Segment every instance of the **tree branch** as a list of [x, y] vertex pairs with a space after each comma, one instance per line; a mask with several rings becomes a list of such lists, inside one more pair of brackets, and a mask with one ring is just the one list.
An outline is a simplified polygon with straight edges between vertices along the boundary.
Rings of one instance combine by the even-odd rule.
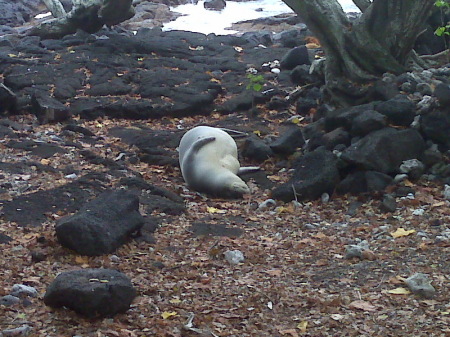
[[372, 1], [370, 0], [353, 0], [353, 2], [359, 9], [362, 12], [366, 11], [368, 7], [372, 4]]
[[43, 0], [46, 6], [55, 18], [61, 18], [65, 16], [66, 16], [66, 12], [63, 6], [59, 0]]

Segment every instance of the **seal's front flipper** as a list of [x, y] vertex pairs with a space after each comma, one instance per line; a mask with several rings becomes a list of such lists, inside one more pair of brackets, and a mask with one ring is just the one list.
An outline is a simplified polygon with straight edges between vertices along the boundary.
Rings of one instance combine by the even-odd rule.
[[191, 151], [194, 153], [198, 152], [203, 146], [215, 140], [217, 138], [215, 137], [207, 137], [199, 139], [197, 141], [196, 140], [192, 146]]
[[254, 167], [240, 167], [237, 174], [239, 175], [249, 173], [255, 172], [260, 170], [262, 168], [258, 167], [252, 166]]

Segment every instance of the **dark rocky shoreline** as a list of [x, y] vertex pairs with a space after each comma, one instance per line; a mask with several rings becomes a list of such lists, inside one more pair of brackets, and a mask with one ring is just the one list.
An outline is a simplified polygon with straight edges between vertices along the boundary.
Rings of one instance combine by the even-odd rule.
[[[80, 123], [73, 119], [94, 120], [104, 117], [137, 120], [144, 120], [214, 114], [242, 114], [237, 124], [223, 126], [240, 129], [252, 119], [256, 126], [261, 120], [255, 107], [284, 116], [303, 120], [301, 143], [287, 147], [282, 143], [293, 144], [290, 132], [275, 142], [267, 129], [267, 139], [249, 139], [242, 149], [248, 159], [259, 162], [269, 157], [287, 157], [301, 147], [305, 153], [321, 149], [334, 152], [333, 165], [338, 165], [332, 173], [333, 179], [320, 176], [320, 164], [307, 170], [332, 183], [307, 186], [295, 185], [300, 199], [314, 199], [326, 192], [331, 194], [335, 188], [344, 193], [353, 191], [364, 192], [382, 190], [393, 181], [403, 161], [413, 159], [425, 161], [423, 173], [428, 172], [448, 183], [449, 176], [448, 151], [450, 144], [448, 129], [450, 124], [448, 112], [449, 68], [443, 67], [395, 76], [387, 74], [372, 89], [373, 103], [337, 110], [322, 104], [324, 98], [320, 89], [321, 81], [317, 75], [309, 73], [309, 59], [317, 49], [306, 50], [308, 30], [293, 30], [275, 35], [264, 32], [246, 33], [240, 37], [208, 35], [179, 31], [164, 32], [157, 28], [142, 28], [135, 34], [118, 27], [93, 34], [79, 32], [59, 40], [42, 40], [38, 37], [9, 35], [0, 40], [0, 71], [3, 75], [3, 84], [2, 105], [3, 113], [34, 114], [40, 123], [62, 122], [75, 127]], [[143, 158], [152, 163], [176, 163], [176, 153], [166, 153], [158, 147], [151, 150], [148, 144], [141, 148], [147, 154]], [[264, 85], [261, 93], [247, 89], [249, 71], [263, 75]], [[294, 198], [289, 182], [281, 195], [280, 188], [273, 192], [277, 199], [288, 201]], [[18, 136], [11, 125], [4, 123], [4, 135], [8, 138]], [[401, 130], [393, 133], [388, 131], [410, 127], [415, 136], [400, 137]], [[139, 137], [146, 139], [144, 132], [136, 134], [131, 144], [143, 144]], [[362, 153], [356, 152], [359, 142], [367, 147]], [[361, 176], [361, 170], [383, 174]], [[386, 135], [379, 139], [375, 132], [384, 130]], [[440, 153], [425, 155], [426, 148]], [[379, 146], [388, 152], [382, 155], [377, 153]], [[294, 85], [307, 85], [296, 92]], [[400, 142], [401, 146], [387, 146], [392, 142]], [[308, 172], [304, 172], [293, 176], [300, 177]], [[299, 127], [293, 125], [295, 135]], [[354, 184], [367, 187], [354, 188]], [[367, 181], [369, 176], [376, 181]], [[344, 185], [337, 186], [342, 179]], [[247, 126], [245, 132], [253, 128]]]
[[[33, 114], [40, 123], [64, 122], [73, 125], [74, 119], [93, 120], [103, 117], [138, 120], [144, 120], [202, 115], [247, 113], [258, 121], [258, 113], [255, 106], [289, 117], [299, 116], [305, 125], [301, 129], [307, 144], [297, 144], [308, 153], [320, 148], [344, 154], [345, 162], [339, 170], [339, 179], [330, 186], [308, 194], [308, 198], [316, 198], [324, 192], [331, 193], [338, 181], [348, 179], [348, 175], [359, 170], [370, 170], [394, 176], [403, 160], [422, 159], [425, 148], [441, 149], [441, 159], [427, 164], [430, 170], [435, 163], [445, 167], [450, 143], [446, 130], [449, 126], [448, 105], [449, 66], [395, 76], [387, 74], [373, 86], [371, 94], [372, 104], [337, 110], [322, 104], [325, 100], [320, 87], [322, 83], [318, 74], [309, 72], [311, 60], [320, 52], [320, 47], [309, 44], [310, 33], [303, 24], [293, 29], [276, 34], [265, 31], [249, 32], [239, 36], [220, 36], [180, 31], [165, 32], [158, 28], [140, 28], [136, 34], [120, 27], [102, 30], [95, 34], [89, 34], [81, 31], [58, 40], [9, 34], [0, 39], [0, 70], [2, 74], [1, 111], [11, 114]], [[396, 128], [412, 127], [427, 143], [388, 164], [389, 170], [379, 168], [386, 164], [369, 164], [368, 159], [352, 159], [345, 155], [348, 148], [373, 132], [389, 126]], [[296, 147], [279, 152], [270, 140], [249, 140], [253, 151], [243, 150], [251, 161], [279, 155], [286, 157], [296, 151]], [[248, 74], [253, 72], [263, 76], [264, 86], [259, 93], [248, 89]], [[448, 180], [448, 169], [436, 175]], [[164, 162], [172, 162], [159, 154], [153, 154]], [[10, 137], [11, 133], [6, 122], [4, 134]], [[257, 146], [269, 146], [270, 150], [260, 150]], [[287, 196], [278, 196], [283, 200], [289, 200]], [[305, 86], [295, 91], [296, 85]]]

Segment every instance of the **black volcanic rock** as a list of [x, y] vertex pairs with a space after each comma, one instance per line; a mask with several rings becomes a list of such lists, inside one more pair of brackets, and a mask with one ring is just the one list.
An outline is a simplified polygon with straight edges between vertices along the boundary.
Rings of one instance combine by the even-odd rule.
[[409, 159], [417, 159], [421, 157], [425, 149], [425, 143], [422, 137], [418, 131], [413, 129], [407, 129], [398, 131], [391, 128], [383, 128], [383, 129], [372, 132], [347, 148], [342, 154], [341, 159], [342, 159], [357, 167], [384, 173], [394, 173], [399, 172], [399, 168], [402, 162]]
[[60, 219], [56, 226], [56, 233], [58, 240], [62, 245], [75, 251], [79, 254], [93, 256], [106, 254], [112, 252], [125, 242], [131, 235], [139, 230], [144, 225], [144, 219], [139, 212], [139, 198], [133, 194], [124, 190], [118, 190], [105, 192], [97, 198], [84, 205], [80, 211], [73, 215]]
[[118, 271], [110, 269], [84, 269], [60, 273], [48, 287], [44, 296], [44, 303], [49, 306], [57, 308], [62, 307], [69, 308], [80, 314], [91, 318], [104, 317], [110, 317], [118, 313], [122, 313], [128, 310], [137, 293], [130, 280], [127, 276]]
[[337, 166], [337, 161], [334, 155], [328, 151], [318, 149], [318, 150], [308, 153], [298, 159], [293, 165], [295, 169], [293, 176], [290, 181], [275, 188], [272, 192], [272, 198], [286, 202], [293, 200], [311, 200], [319, 198], [323, 193], [327, 193], [331, 194], [339, 181], [339, 172]]

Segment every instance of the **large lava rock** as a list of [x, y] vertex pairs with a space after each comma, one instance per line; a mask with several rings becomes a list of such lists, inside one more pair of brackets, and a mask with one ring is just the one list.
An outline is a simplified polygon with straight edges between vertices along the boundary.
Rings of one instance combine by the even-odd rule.
[[305, 64], [311, 64], [307, 47], [303, 45], [302, 45], [292, 49], [285, 54], [280, 62], [280, 65], [282, 69], [292, 70], [293, 69], [297, 66]]
[[246, 158], [254, 160], [261, 162], [273, 156], [274, 154], [270, 146], [261, 139], [255, 135], [251, 135], [249, 138], [248, 136], [240, 149], [240, 153]]
[[210, 10], [215, 10], [219, 11], [224, 9], [226, 6], [226, 1], [224, 0], [205, 0], [204, 3], [204, 8]]
[[450, 85], [445, 83], [441, 83], [436, 86], [436, 87], [433, 93], [433, 94], [437, 99], [440, 105], [445, 108], [449, 108], [450, 104]]
[[0, 16], [0, 25], [7, 25], [12, 27], [22, 25], [27, 22], [31, 20], [39, 11], [43, 4], [41, 0], [29, 0], [25, 1], [21, 0], [17, 1], [4, 0], [0, 0], [0, 13], [2, 13]]
[[369, 134], [353, 144], [342, 153], [341, 158], [357, 167], [368, 170], [372, 170], [384, 173], [399, 173], [399, 167], [403, 161], [410, 159], [420, 159], [425, 149], [425, 143], [419, 132], [413, 129], [407, 129], [398, 131], [392, 128], [385, 128], [375, 131]]
[[277, 139], [270, 144], [270, 148], [272, 149], [274, 153], [281, 154], [289, 155], [295, 152], [298, 148], [304, 146], [305, 142], [301, 129], [295, 126], [284, 130], [283, 134]]
[[60, 220], [56, 227], [56, 234], [59, 241], [63, 246], [74, 250], [78, 253], [84, 255], [93, 256], [106, 254], [112, 252], [125, 242], [131, 234], [139, 230], [144, 225], [144, 219], [139, 212], [139, 197], [123, 190], [105, 192], [97, 198], [89, 202], [77, 213], [72, 216], [66, 217]]
[[365, 114], [369, 111], [374, 111], [374, 103], [365, 104], [346, 108], [337, 109], [327, 112], [325, 118], [325, 128], [328, 132], [340, 127], [343, 127], [347, 130], [351, 130], [353, 126], [353, 121], [360, 116]]
[[421, 130], [425, 135], [428, 138], [436, 142], [444, 145], [448, 149], [450, 149], [450, 112], [442, 111], [434, 111], [430, 113], [423, 116], [421, 120]]
[[393, 178], [390, 176], [379, 172], [373, 171], [357, 171], [346, 176], [338, 185], [335, 192], [342, 194], [349, 193], [357, 194], [361, 193], [370, 192], [382, 191], [389, 185], [393, 182]]
[[353, 119], [351, 129], [351, 134], [355, 136], [364, 136], [374, 131], [384, 128], [387, 124], [386, 117], [376, 111], [372, 110], [366, 110], [359, 115]]
[[399, 95], [389, 100], [375, 105], [375, 110], [382, 114], [386, 116], [390, 122], [396, 125], [405, 126], [409, 126], [413, 122], [415, 115], [415, 109], [416, 107], [414, 102], [410, 101], [407, 97], [402, 95]]
[[33, 111], [37, 117], [40, 123], [44, 124], [50, 122], [61, 122], [67, 120], [71, 117], [71, 114], [67, 106], [66, 106], [57, 100], [47, 95], [33, 95], [31, 100]]
[[337, 166], [337, 160], [333, 154], [329, 151], [318, 149], [318, 150], [308, 153], [298, 159], [294, 164], [295, 170], [293, 176], [289, 182], [275, 188], [272, 192], [272, 198], [286, 202], [293, 200], [310, 200], [319, 198], [324, 193], [332, 193], [339, 180], [339, 172]]
[[53, 282], [48, 287], [44, 297], [44, 303], [49, 306], [54, 307], [66, 307], [71, 309], [78, 313], [88, 317], [109, 317], [127, 311], [136, 295], [136, 291], [128, 277], [119, 271], [108, 269], [84, 269], [80, 270], [66, 272], [59, 274]]
[[6, 86], [2, 83], [0, 83], [0, 114], [4, 113], [5, 112], [16, 113], [17, 107], [17, 97], [15, 93], [13, 92]]

